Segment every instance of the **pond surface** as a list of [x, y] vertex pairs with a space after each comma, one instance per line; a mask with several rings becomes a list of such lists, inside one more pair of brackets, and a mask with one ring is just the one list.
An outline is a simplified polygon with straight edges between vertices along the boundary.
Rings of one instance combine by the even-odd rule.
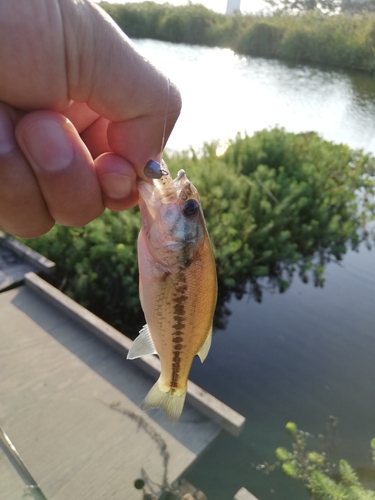
[[183, 105], [182, 113], [168, 143], [169, 148], [179, 151], [202, 146], [203, 142], [221, 140], [234, 139], [238, 132], [251, 134], [255, 131], [270, 127], [281, 126], [292, 132], [316, 131], [328, 140], [347, 143], [354, 148], [362, 148], [375, 154], [375, 80], [365, 73], [346, 73], [342, 71], [326, 70], [304, 66], [291, 66], [279, 61], [241, 56], [228, 49], [212, 48], [174, 44], [151, 40], [133, 40], [140, 52], [161, 69], [178, 85], [182, 93]]
[[[283, 428], [288, 421], [295, 421], [299, 427], [316, 435], [325, 431], [325, 426], [331, 415], [339, 419], [339, 425], [330, 446], [336, 458], [346, 458], [355, 466], [371, 466], [370, 441], [375, 435], [375, 253], [362, 248], [358, 253], [349, 251], [340, 265], [331, 262], [326, 268], [326, 282], [323, 288], [315, 288], [312, 283], [305, 284], [296, 276], [290, 289], [283, 294], [265, 291], [260, 304], [245, 296], [241, 301], [233, 297], [227, 306], [231, 311], [225, 331], [215, 331], [211, 352], [204, 364], [195, 361], [190, 378], [195, 382], [244, 415], [247, 420], [243, 433], [237, 438], [223, 434], [188, 474], [188, 479], [205, 491], [210, 500], [230, 500], [240, 487], [245, 486], [260, 500], [301, 500], [309, 498], [302, 485], [285, 478], [279, 471], [266, 475], [255, 470], [253, 464], [274, 460], [274, 450], [279, 446], [288, 446], [291, 442]], [[220, 139], [222, 144], [238, 132], [249, 132], [278, 125], [295, 132], [315, 130], [328, 140], [347, 143], [352, 147], [375, 153], [375, 81], [369, 76], [300, 66], [290, 67], [278, 61], [254, 59], [236, 55], [229, 50], [184, 46], [140, 39], [134, 42], [143, 54], [168, 73], [182, 90], [184, 107], [180, 120], [169, 142], [170, 149], [201, 148], [202, 142]]]

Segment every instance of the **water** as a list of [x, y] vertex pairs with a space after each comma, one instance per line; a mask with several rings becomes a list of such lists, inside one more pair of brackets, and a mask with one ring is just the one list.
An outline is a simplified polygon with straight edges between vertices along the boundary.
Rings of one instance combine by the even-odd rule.
[[342, 71], [325, 70], [303, 66], [291, 66], [279, 61], [241, 56], [228, 49], [181, 45], [149, 40], [134, 40], [135, 45], [146, 57], [163, 70], [180, 88], [183, 100], [182, 113], [168, 143], [170, 149], [180, 151], [191, 147], [199, 149], [205, 141], [210, 141], [234, 139], [239, 132], [252, 134], [254, 131], [279, 125], [292, 132], [317, 131], [328, 140], [347, 143], [354, 148], [361, 148], [375, 153], [375, 85], [373, 77], [358, 73], [349, 74]]
[[[371, 466], [370, 441], [375, 434], [375, 254], [362, 247], [359, 253], [349, 251], [341, 265], [333, 263], [326, 267], [326, 283], [324, 288], [316, 288], [311, 284], [304, 284], [296, 277], [290, 289], [284, 294], [265, 292], [261, 305], [246, 297], [241, 300], [232, 299], [228, 305], [231, 312], [226, 329], [215, 333], [210, 354], [204, 364], [194, 363], [191, 379], [247, 417], [247, 421], [240, 438], [234, 438], [223, 434], [188, 474], [188, 479], [205, 491], [210, 500], [229, 500], [241, 486], [245, 486], [261, 500], [301, 500], [309, 498], [302, 485], [284, 477], [279, 471], [265, 476], [251, 465], [273, 460], [275, 447], [290, 445], [290, 440], [284, 430], [285, 422], [294, 421], [301, 428], [316, 435], [322, 431], [331, 414], [339, 419], [338, 433], [332, 445], [335, 458], [346, 458], [355, 466]], [[241, 57], [228, 50], [183, 46], [144, 40], [135, 42], [141, 51], [169, 74], [181, 88], [184, 102], [183, 112], [169, 143], [171, 149], [200, 148], [203, 142], [219, 139], [223, 145], [228, 138], [234, 138], [238, 131], [251, 133], [255, 130], [278, 125], [295, 132], [315, 130], [328, 140], [345, 143], [375, 153], [375, 81], [367, 75], [324, 70], [300, 66], [290, 67], [281, 62]]]
[[[281, 500], [309, 498], [295, 491], [293, 482], [277, 474], [266, 476], [254, 470], [250, 465], [273, 460], [276, 446], [290, 446], [290, 441], [283, 428], [289, 420], [296, 422], [299, 427], [316, 435], [323, 431], [330, 415], [338, 417], [339, 422], [335, 456], [348, 459], [353, 465], [371, 465], [369, 450], [371, 437], [375, 437], [375, 318], [374, 310], [375, 254], [363, 249], [359, 254], [351, 253], [345, 258], [343, 267], [331, 263], [327, 268], [327, 282], [323, 289], [314, 288], [311, 284], [304, 285], [297, 277], [290, 290], [284, 294], [266, 294], [261, 304], [245, 299], [238, 301], [233, 298], [229, 305], [232, 314], [225, 332], [216, 332], [210, 355], [202, 366], [195, 362], [192, 379], [247, 417], [246, 427], [237, 444], [234, 438], [225, 437], [215, 445], [196, 469], [191, 472], [191, 480], [206, 487], [212, 498], [228, 498], [237, 487], [244, 485], [262, 500], [274, 498]], [[229, 469], [232, 485], [225, 491]]]

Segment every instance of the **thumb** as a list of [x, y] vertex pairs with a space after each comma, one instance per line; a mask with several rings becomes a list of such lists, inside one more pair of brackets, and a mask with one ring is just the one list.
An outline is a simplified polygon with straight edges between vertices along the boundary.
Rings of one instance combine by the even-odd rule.
[[129, 39], [100, 7], [86, 0], [78, 10], [76, 2], [68, 1], [60, 2], [66, 43], [66, 58], [69, 94], [74, 101], [87, 103], [90, 108], [111, 122], [108, 131], [108, 143], [114, 152], [126, 158], [136, 169], [139, 176], [143, 177], [143, 168], [148, 160], [160, 152], [165, 127], [165, 140], [169, 136], [179, 115], [181, 107], [181, 98], [177, 87], [173, 84], [147, 60], [139, 54]]

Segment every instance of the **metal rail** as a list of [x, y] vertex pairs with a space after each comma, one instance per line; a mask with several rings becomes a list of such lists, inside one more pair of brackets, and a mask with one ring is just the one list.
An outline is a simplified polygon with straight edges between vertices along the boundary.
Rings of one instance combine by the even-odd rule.
[[33, 477], [14, 446], [10, 439], [0, 426], [0, 447], [18, 474], [22, 479], [28, 489], [28, 492], [32, 495], [35, 500], [47, 500], [39, 485], [37, 483]]

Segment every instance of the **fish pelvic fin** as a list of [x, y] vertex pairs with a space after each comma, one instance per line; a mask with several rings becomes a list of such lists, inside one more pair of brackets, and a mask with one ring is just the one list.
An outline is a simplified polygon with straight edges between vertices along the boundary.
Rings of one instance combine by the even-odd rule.
[[163, 386], [159, 378], [147, 395], [141, 406], [142, 410], [147, 410], [153, 408], [159, 408], [163, 410], [169, 421], [176, 424], [181, 414], [184, 405], [187, 389], [178, 391], [168, 387]]
[[199, 357], [201, 362], [203, 363], [207, 356], [211, 346], [212, 336], [212, 326], [203, 345], [197, 354], [198, 354]]
[[146, 323], [140, 331], [139, 335], [134, 341], [127, 355], [127, 359], [134, 359], [143, 356], [151, 354], [158, 354], [155, 348], [154, 343], [151, 337], [147, 324]]

